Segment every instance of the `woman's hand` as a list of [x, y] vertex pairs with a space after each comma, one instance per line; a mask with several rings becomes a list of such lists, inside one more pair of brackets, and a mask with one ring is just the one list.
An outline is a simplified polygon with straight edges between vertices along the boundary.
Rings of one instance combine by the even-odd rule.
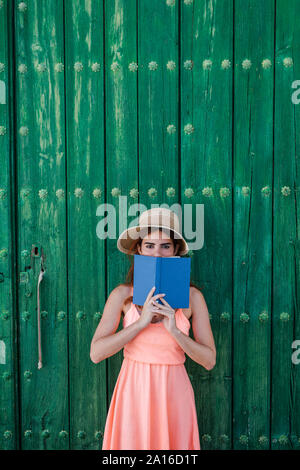
[[154, 304], [156, 305], [156, 309], [157, 313], [165, 316], [164, 320], [163, 318], [163, 323], [166, 329], [171, 333], [175, 331], [177, 329], [175, 317], [175, 310], [169, 305], [165, 299], [161, 298], [161, 301], [166, 305], [164, 306], [160, 305], [159, 303], [155, 301]]
[[159, 305], [156, 301], [157, 298], [161, 298], [166, 294], [158, 294], [154, 296], [152, 296], [152, 294], [155, 290], [155, 285], [149, 292], [144, 304], [143, 307], [140, 317], [137, 321], [141, 324], [143, 328], [147, 326], [152, 320], [153, 317], [159, 313], [156, 308], [154, 304], [154, 302], [158, 305]]

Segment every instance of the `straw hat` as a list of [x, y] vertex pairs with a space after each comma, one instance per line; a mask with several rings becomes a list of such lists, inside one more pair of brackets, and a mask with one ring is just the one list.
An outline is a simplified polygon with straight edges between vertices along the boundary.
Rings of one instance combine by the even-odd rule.
[[147, 235], [149, 227], [162, 228], [169, 234], [170, 229], [174, 234], [174, 238], [181, 244], [178, 255], [185, 255], [189, 250], [187, 242], [185, 241], [180, 232], [180, 226], [178, 217], [176, 213], [166, 208], [152, 208], [139, 215], [139, 224], [136, 226], [128, 228], [121, 233], [117, 241], [117, 248], [122, 252], [128, 254], [134, 254], [135, 252], [131, 248], [133, 244], [138, 238], [142, 238]]

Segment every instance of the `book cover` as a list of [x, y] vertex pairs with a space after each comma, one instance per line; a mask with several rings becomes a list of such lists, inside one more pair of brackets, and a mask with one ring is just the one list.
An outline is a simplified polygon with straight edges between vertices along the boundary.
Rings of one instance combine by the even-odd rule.
[[[157, 286], [153, 295], [160, 293], [165, 293], [164, 298], [172, 308], [189, 308], [190, 277], [191, 263], [191, 258], [183, 258], [178, 256], [170, 257], [156, 257], [140, 255], [134, 255], [134, 268], [133, 291], [133, 303], [139, 305], [143, 305], [150, 290], [153, 286]], [[157, 301], [163, 305], [160, 300]]]

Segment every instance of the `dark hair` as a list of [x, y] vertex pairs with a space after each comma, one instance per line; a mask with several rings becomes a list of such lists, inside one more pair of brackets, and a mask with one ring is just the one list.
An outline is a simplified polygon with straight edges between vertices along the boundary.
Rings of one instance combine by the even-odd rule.
[[[131, 261], [131, 265], [127, 273], [125, 281], [123, 284], [133, 287], [134, 261], [133, 259]], [[133, 254], [138, 254], [138, 249], [137, 251], [138, 244], [141, 248], [142, 240], [143, 240], [141, 237], [136, 240], [134, 240], [130, 248], [133, 252]], [[173, 242], [174, 250], [174, 252], [178, 244], [180, 247], [181, 245], [180, 239], [175, 239], [173, 230], [170, 230], [170, 238]], [[201, 290], [192, 280], [189, 285], [196, 288], [199, 290]], [[131, 259], [131, 257], [133, 258], [133, 255], [127, 254], [128, 258]], [[151, 230], [151, 226], [148, 229], [148, 235]], [[161, 228], [158, 229], [162, 232], [164, 230]], [[129, 296], [128, 299], [132, 299], [132, 296]]]

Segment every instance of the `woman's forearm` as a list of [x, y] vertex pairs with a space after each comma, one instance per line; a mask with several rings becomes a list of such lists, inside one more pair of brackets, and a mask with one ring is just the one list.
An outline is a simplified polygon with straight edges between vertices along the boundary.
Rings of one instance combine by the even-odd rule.
[[197, 342], [177, 328], [172, 335], [177, 342], [182, 348], [187, 355], [192, 359], [204, 367], [208, 370], [211, 370], [215, 365], [216, 361], [216, 357], [214, 352], [209, 347], [204, 345]]
[[139, 319], [127, 327], [122, 329], [116, 333], [108, 336], [99, 338], [98, 340], [91, 344], [90, 355], [91, 360], [96, 364], [113, 355], [120, 351], [124, 346], [126, 344], [134, 338], [144, 327], [140, 321], [139, 323]]

